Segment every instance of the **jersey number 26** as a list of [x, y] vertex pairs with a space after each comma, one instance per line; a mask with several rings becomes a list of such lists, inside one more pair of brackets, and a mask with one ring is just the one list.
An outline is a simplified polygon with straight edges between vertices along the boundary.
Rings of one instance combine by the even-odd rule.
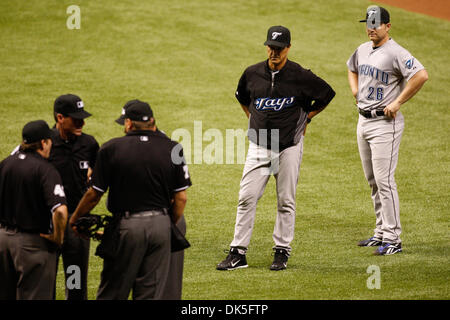
[[367, 97], [368, 100], [382, 100], [383, 98], [383, 88], [381, 87], [376, 88], [374, 87], [369, 87], [369, 93]]

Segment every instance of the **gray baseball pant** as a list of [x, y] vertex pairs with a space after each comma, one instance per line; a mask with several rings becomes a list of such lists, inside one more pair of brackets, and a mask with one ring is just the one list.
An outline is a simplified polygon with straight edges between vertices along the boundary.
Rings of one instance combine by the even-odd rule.
[[0, 300], [52, 300], [54, 296], [54, 284], [56, 277], [56, 246], [36, 233], [26, 233], [0, 227]]
[[162, 298], [169, 268], [170, 258], [170, 218], [166, 215], [139, 217], [131, 215], [127, 218], [122, 218], [120, 222], [120, 237], [118, 251], [115, 259], [105, 259], [101, 276], [101, 281], [97, 295], [97, 300], [127, 300], [131, 290], [133, 291], [132, 296], [133, 300], [157, 300]]
[[280, 152], [274, 152], [251, 142], [250, 143], [241, 181], [235, 227], [234, 238], [230, 245], [232, 247], [237, 247], [248, 248], [253, 230], [255, 218], [257, 202], [262, 196], [270, 176], [273, 174], [276, 180], [277, 202], [277, 215], [273, 233], [273, 239], [275, 244], [275, 248], [283, 248], [291, 251], [291, 243], [294, 237], [296, 206], [296, 191], [303, 151], [303, 141], [304, 137], [302, 136], [299, 143]]
[[396, 183], [394, 178], [395, 170], [397, 165], [401, 138], [404, 128], [404, 117], [399, 111], [395, 119], [387, 119], [383, 117], [368, 119], [360, 115], [357, 127], [357, 138], [359, 151], [365, 176], [368, 182], [372, 192], [372, 197], [376, 218], [376, 226], [374, 230], [374, 236], [382, 240], [387, 243], [401, 243], [400, 236], [401, 232], [399, 200]]
[[[180, 300], [182, 296], [182, 283], [183, 277], [184, 255], [184, 250], [179, 251], [170, 253], [170, 264], [169, 268], [168, 275], [165, 287], [163, 291], [162, 300]], [[177, 223], [177, 226], [184, 236], [186, 233], [186, 221], [183, 215]]]

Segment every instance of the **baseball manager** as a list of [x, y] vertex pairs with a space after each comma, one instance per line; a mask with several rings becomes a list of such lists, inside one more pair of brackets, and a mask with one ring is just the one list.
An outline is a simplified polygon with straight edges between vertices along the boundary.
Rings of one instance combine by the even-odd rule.
[[262, 195], [271, 173], [275, 176], [278, 207], [273, 237], [275, 254], [270, 270], [282, 270], [286, 268], [294, 234], [296, 207], [296, 190], [303, 150], [303, 141], [307, 123], [327, 106], [335, 95], [333, 89], [323, 80], [310, 71], [287, 58], [291, 45], [290, 31], [284, 26], [273, 26], [268, 29], [266, 42], [268, 59], [247, 68], [240, 78], [236, 93], [236, 97], [249, 120], [249, 148], [240, 185], [239, 199], [236, 218], [234, 238], [230, 245], [230, 250], [226, 259], [217, 265], [217, 270], [229, 270], [247, 267], [246, 254], [249, 245], [254, 223], [257, 202]]

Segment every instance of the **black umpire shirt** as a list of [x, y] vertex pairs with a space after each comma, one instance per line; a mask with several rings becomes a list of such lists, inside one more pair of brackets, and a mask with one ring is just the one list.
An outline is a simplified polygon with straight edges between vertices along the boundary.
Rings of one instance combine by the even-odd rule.
[[[305, 127], [307, 115], [312, 110], [328, 105], [335, 95], [334, 90], [324, 81], [309, 70], [303, 68], [298, 64], [289, 60], [280, 71], [272, 71], [268, 65], [268, 59], [249, 67], [245, 70], [239, 81], [236, 93], [236, 97], [241, 104], [248, 107], [250, 112], [249, 129], [255, 129], [257, 134], [250, 134], [251, 130], [249, 130], [249, 140], [259, 145], [270, 148], [271, 130], [278, 129], [279, 137], [279, 151], [298, 143]], [[266, 139], [260, 139], [260, 129], [268, 130]]]
[[[169, 139], [166, 135], [159, 131], [145, 131], [129, 131], [125, 136], [112, 139], [102, 145], [99, 151], [92, 178], [92, 187], [103, 193], [109, 189], [107, 204], [108, 210], [114, 214], [121, 214], [127, 211], [131, 213], [150, 210], [158, 210], [170, 207], [174, 193], [187, 189], [191, 184], [187, 166], [184, 161], [172, 161], [172, 151], [175, 146], [180, 147], [177, 143]], [[181, 157], [183, 150], [179, 147]]]
[[62, 177], [64, 187], [67, 197], [68, 208], [69, 214], [73, 213], [82, 197], [88, 188], [87, 173], [89, 167], [94, 168], [99, 145], [93, 136], [83, 133], [73, 139], [66, 141], [61, 138], [58, 130], [54, 127], [53, 131], [52, 142], [53, 142], [49, 160], [56, 168]]
[[52, 213], [59, 205], [66, 205], [66, 200], [62, 185], [61, 177], [56, 169], [45, 159], [41, 155], [34, 151], [19, 151], [3, 160], [0, 164], [0, 225], [12, 228], [16, 228], [20, 231], [25, 232], [48, 233], [52, 233]]

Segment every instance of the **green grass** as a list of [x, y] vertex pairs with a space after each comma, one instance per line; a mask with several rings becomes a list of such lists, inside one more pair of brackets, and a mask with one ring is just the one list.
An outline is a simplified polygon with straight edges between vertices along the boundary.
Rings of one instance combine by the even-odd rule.
[[[193, 121], [202, 121], [204, 131], [215, 127], [225, 135], [225, 129], [245, 129], [248, 123], [234, 96], [237, 81], [246, 66], [266, 59], [264, 43], [267, 27], [281, 23], [290, 28], [293, 38], [290, 58], [324, 78], [337, 92], [336, 99], [308, 127], [297, 195], [296, 233], [288, 270], [281, 272], [270, 272], [272, 236], [276, 210], [275, 184], [272, 177], [258, 206], [255, 227], [248, 255], [249, 268], [232, 272], [219, 272], [214, 269], [232, 240], [242, 164], [224, 165], [190, 164], [193, 185], [188, 191], [189, 201], [185, 212], [188, 226], [187, 236], [193, 246], [186, 251], [183, 299], [449, 299], [449, 195], [448, 180], [450, 168], [448, 94], [449, 81], [448, 46], [450, 39], [450, 22], [389, 7], [392, 19], [392, 37], [416, 56], [427, 68], [430, 78], [418, 95], [402, 107], [406, 122], [396, 177], [401, 202], [404, 254], [388, 257], [373, 257], [370, 249], [356, 247], [355, 242], [370, 235], [374, 225], [369, 189], [362, 172], [355, 137], [357, 117], [346, 76], [346, 61], [358, 45], [367, 40], [363, 24], [357, 23], [370, 3], [356, 0], [324, 1], [193, 1], [76, 1], [81, 9], [81, 30], [66, 29], [66, 9], [74, 1], [0, 1], [0, 100], [1, 126], [0, 155], [3, 159], [18, 144], [22, 127], [28, 120], [43, 119], [51, 123], [53, 101], [58, 95], [70, 92], [82, 96], [88, 111], [94, 115], [86, 121], [85, 132], [93, 134], [100, 143], [123, 134], [122, 128], [113, 122], [128, 99], [138, 98], [150, 103], [156, 115], [158, 126], [170, 135], [176, 128], [185, 128], [193, 134]], [[92, 243], [90, 265], [89, 298], [94, 300], [103, 262], [93, 255], [97, 242]], [[381, 269], [381, 290], [368, 290], [366, 268], [375, 264]], [[64, 299], [64, 282], [60, 266], [57, 299]], [[103, 198], [99, 211], [105, 208]], [[203, 141], [203, 149], [210, 143]]]

